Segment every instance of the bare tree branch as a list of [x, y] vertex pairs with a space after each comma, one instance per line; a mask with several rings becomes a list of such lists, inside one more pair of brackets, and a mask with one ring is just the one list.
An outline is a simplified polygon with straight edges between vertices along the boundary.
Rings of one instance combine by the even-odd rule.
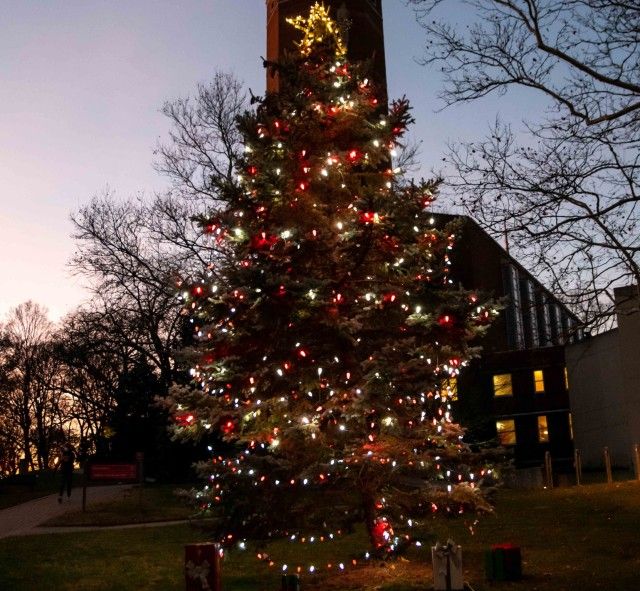
[[[460, 3], [453, 0], [410, 0], [428, 36], [424, 64], [440, 64], [446, 80], [442, 96], [446, 105], [472, 101], [519, 86], [544, 95], [551, 101], [546, 118], [526, 123], [528, 139], [519, 143], [509, 125], [497, 120], [486, 140], [449, 146], [449, 159], [455, 172], [447, 183], [464, 209], [496, 237], [508, 233], [516, 255], [565, 299], [585, 322], [595, 328], [609, 325], [613, 308], [613, 289], [621, 284], [640, 283], [640, 236], [638, 230], [638, 190], [640, 167], [640, 4], [603, 0], [472, 0]], [[476, 21], [463, 31], [437, 18], [439, 8], [461, 3], [475, 11]]]

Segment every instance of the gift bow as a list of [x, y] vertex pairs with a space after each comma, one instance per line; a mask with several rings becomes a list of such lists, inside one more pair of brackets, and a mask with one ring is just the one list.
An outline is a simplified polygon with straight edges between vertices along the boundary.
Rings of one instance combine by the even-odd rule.
[[434, 551], [437, 556], [441, 558], [447, 558], [458, 567], [461, 559], [460, 547], [452, 540], [450, 539], [444, 544], [437, 542], [434, 548]]
[[208, 577], [210, 573], [210, 564], [205, 560], [197, 566], [194, 562], [190, 561], [186, 564], [186, 573], [189, 578], [200, 582], [202, 586], [203, 591], [210, 591], [210, 586], [208, 581]]

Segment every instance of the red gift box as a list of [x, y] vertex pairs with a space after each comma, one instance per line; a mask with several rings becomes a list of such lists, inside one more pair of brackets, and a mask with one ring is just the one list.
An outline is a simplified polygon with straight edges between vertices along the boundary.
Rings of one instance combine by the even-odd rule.
[[502, 544], [496, 544], [492, 546], [486, 557], [486, 572], [488, 580], [507, 581], [512, 581], [522, 579], [522, 567], [521, 548], [511, 543], [504, 543]]

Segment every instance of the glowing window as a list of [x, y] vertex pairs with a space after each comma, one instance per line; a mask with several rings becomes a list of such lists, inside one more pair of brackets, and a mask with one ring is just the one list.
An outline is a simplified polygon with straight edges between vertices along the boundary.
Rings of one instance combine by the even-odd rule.
[[542, 370], [534, 370], [533, 375], [534, 373], [534, 385], [536, 393], [544, 393], [545, 389], [544, 379], [544, 375]]
[[501, 444], [507, 446], [516, 444], [516, 437], [515, 420], [500, 420], [496, 422], [496, 426], [497, 434]]
[[452, 401], [458, 401], [458, 390], [457, 377], [453, 376], [454, 377], [450, 377], [443, 382], [443, 393], [446, 394], [447, 398]]
[[538, 442], [543, 443], [549, 442], [549, 434], [547, 422], [547, 416], [538, 416]]
[[565, 388], [568, 392], [569, 388], [569, 383], [568, 376], [568, 372], [566, 367], [564, 367], [564, 378]]
[[493, 376], [493, 382], [494, 396], [513, 396], [511, 374], [499, 374]]

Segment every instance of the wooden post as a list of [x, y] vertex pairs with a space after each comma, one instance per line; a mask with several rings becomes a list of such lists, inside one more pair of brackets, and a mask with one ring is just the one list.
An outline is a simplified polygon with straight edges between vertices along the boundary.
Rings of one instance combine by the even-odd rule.
[[607, 483], [611, 484], [613, 481], [611, 464], [611, 460], [609, 448], [605, 445], [604, 450], [604, 458], [606, 474], [607, 479]]
[[301, 587], [300, 586], [300, 579], [299, 575], [295, 574], [291, 574], [287, 575], [282, 575], [282, 588], [281, 586], [282, 591], [300, 591]]
[[221, 572], [220, 561], [221, 553], [220, 548], [217, 544], [211, 543], [197, 543], [185, 545], [185, 569], [186, 591], [221, 591]]
[[636, 443], [633, 447], [633, 454], [635, 471], [636, 479], [640, 481], [640, 445]]
[[136, 452], [135, 456], [137, 468], [138, 484], [139, 491], [138, 500], [138, 504], [140, 510], [142, 508], [143, 498], [144, 472], [144, 452]]
[[547, 450], [544, 457], [546, 484], [549, 489], [553, 489], [553, 472], [551, 455], [550, 451]]
[[83, 464], [83, 478], [82, 501], [82, 513], [86, 512], [87, 492], [88, 470], [88, 463], [86, 460]]
[[574, 451], [574, 462], [576, 481], [576, 485], [580, 486], [582, 477], [582, 467], [581, 452], [577, 447]]

